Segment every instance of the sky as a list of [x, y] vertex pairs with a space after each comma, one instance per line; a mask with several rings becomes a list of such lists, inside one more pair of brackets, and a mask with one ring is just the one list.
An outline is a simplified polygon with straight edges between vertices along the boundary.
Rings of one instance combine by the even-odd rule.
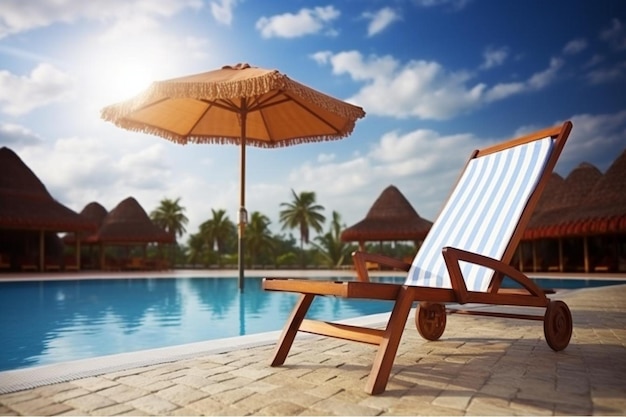
[[241, 62], [282, 72], [295, 80], [337, 98], [361, 106], [367, 113], [348, 138], [275, 149], [248, 148], [246, 158], [246, 205], [248, 212], [258, 211], [269, 217], [271, 232], [288, 234], [277, 221], [282, 203], [292, 201], [292, 192], [313, 191], [328, 220], [336, 210], [347, 227], [359, 222], [387, 186], [395, 185], [423, 218], [434, 220], [472, 150], [570, 120], [575, 125], [555, 171], [565, 177], [582, 162], [589, 162], [604, 172], [626, 147], [626, 1], [620, 0], [346, 0], [342, 1], [200, 0], [2, 0], [0, 4], [0, 145], [14, 150], [39, 178], [56, 200], [77, 212], [94, 200], [109, 210], [132, 195], [149, 214], [165, 198], [179, 198], [189, 220], [183, 241], [220, 208], [235, 222], [239, 203], [239, 149], [233, 145], [178, 145], [161, 138], [121, 129], [100, 118], [101, 108], [134, 96], [155, 81], [203, 72]]

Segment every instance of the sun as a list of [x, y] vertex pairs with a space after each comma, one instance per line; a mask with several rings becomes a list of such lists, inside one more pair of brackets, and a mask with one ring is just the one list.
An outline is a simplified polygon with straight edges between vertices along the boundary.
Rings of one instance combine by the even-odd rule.
[[121, 55], [113, 54], [115, 55], [100, 62], [97, 72], [99, 80], [96, 80], [99, 84], [97, 89], [105, 100], [112, 101], [119, 101], [131, 98], [149, 86], [151, 82], [155, 81], [156, 73], [154, 67], [159, 65], [153, 58], [145, 54], [137, 56]]
[[110, 96], [112, 100], [124, 100], [134, 96], [147, 88], [154, 79], [155, 75], [153, 70], [145, 62], [133, 61], [122, 61], [113, 65], [108, 71], [103, 84], [106, 85], [106, 93]]
[[167, 71], [171, 70], [171, 63], [157, 39], [147, 39], [143, 36], [141, 39], [133, 38], [125, 40], [117, 39], [107, 42], [93, 42], [93, 48], [84, 48], [81, 60], [83, 79], [92, 95], [92, 99], [102, 106], [129, 99], [143, 91], [154, 81], [166, 78]]

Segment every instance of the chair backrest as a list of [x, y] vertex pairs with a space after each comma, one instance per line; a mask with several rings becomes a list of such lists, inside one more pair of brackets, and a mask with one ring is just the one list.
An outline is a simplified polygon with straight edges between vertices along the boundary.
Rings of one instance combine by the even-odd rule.
[[[521, 142], [511, 141], [512, 145], [482, 156], [478, 151], [470, 159], [450, 196], [413, 261], [404, 285], [451, 288], [451, 283], [442, 253], [443, 247], [453, 247], [500, 260], [510, 245], [514, 233], [531, 197], [543, 177], [550, 174], [563, 145], [559, 144], [556, 157], [552, 154], [555, 147], [553, 137], [549, 136]], [[461, 261], [461, 268], [468, 291], [486, 291], [495, 272], [486, 268]], [[571, 127], [569, 123], [565, 137]], [[538, 194], [533, 201], [538, 199]]]

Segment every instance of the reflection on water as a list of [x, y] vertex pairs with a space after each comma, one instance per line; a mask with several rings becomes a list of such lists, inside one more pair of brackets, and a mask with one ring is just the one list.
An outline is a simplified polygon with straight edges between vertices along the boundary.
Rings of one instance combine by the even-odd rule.
[[[188, 278], [160, 279], [132, 279], [20, 282], [0, 282], [0, 371], [78, 359], [257, 333], [281, 329], [297, 298], [297, 294], [262, 291], [260, 278], [246, 278], [246, 291], [242, 294], [238, 291], [237, 280], [230, 278]], [[307, 317], [326, 320], [336, 320], [390, 311], [392, 303], [361, 300], [347, 300], [331, 297], [317, 297]], [[402, 282], [391, 277], [384, 281]]]

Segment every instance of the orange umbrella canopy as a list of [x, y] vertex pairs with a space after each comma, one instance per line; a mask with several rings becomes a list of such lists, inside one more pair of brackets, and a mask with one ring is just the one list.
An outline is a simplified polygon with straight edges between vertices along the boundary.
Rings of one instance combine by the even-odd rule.
[[107, 214], [93, 240], [101, 243], [116, 244], [136, 244], [157, 242], [160, 243], [173, 243], [175, 237], [154, 224], [145, 211], [133, 197], [128, 197], [117, 205], [113, 210]]
[[370, 241], [410, 240], [415, 241], [424, 239], [432, 226], [432, 222], [421, 218], [405, 197], [395, 186], [391, 185], [385, 189], [374, 203], [363, 220], [344, 230], [341, 235], [341, 241], [357, 241], [361, 242]]
[[181, 144], [192, 143], [242, 143], [262, 147], [285, 146], [305, 142], [338, 139], [351, 134], [357, 120], [365, 115], [363, 109], [329, 96], [297, 82], [276, 70], [253, 67], [247, 64], [238, 64], [207, 72], [153, 83], [145, 92], [130, 100], [106, 107], [102, 111], [103, 118], [122, 128], [157, 135]]
[[1, 147], [0, 152], [0, 228], [28, 230], [44, 230], [60, 232], [65, 231], [82, 231], [95, 230], [96, 225], [88, 219], [84, 218], [72, 210], [58, 202], [51, 196], [44, 185], [28, 166], [24, 164], [20, 157], [7, 147]]

